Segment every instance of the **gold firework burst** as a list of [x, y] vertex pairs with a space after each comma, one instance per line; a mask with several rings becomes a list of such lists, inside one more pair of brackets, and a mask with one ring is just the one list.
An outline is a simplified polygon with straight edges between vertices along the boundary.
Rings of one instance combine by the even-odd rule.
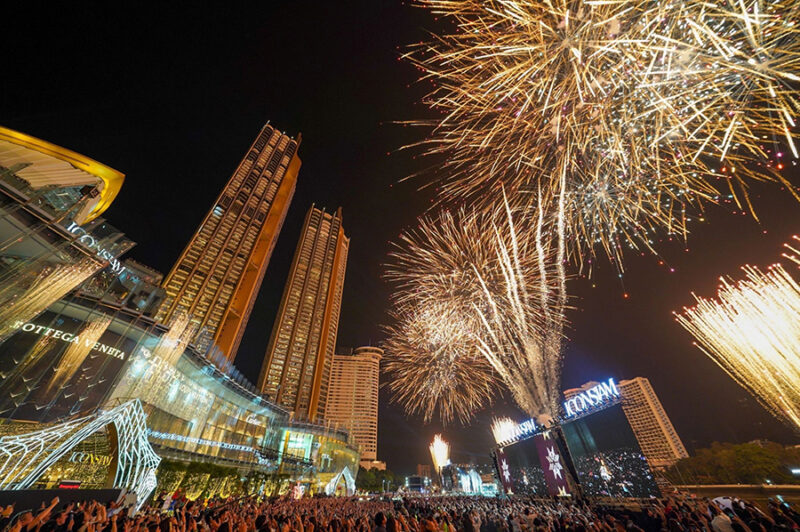
[[533, 415], [554, 414], [558, 403], [565, 290], [563, 265], [556, 258], [564, 256], [551, 248], [549, 234], [556, 230], [547, 227], [542, 212], [534, 226], [525, 231], [515, 225], [519, 220], [506, 202], [501, 209], [494, 211], [443, 213], [435, 217], [423, 218], [417, 228], [402, 235], [386, 274], [395, 286], [396, 325], [388, 329], [387, 364], [395, 397], [409, 410], [423, 412], [428, 420], [438, 406], [445, 421], [457, 416], [463, 420], [489, 402], [500, 381], [506, 386], [519, 406]]
[[600, 248], [620, 265], [624, 247], [652, 249], [655, 232], [685, 235], [692, 214], [724, 193], [749, 206], [747, 184], [754, 179], [786, 182], [781, 175], [782, 144], [797, 156], [791, 132], [800, 106], [793, 85], [800, 59], [797, 3], [789, 0], [721, 0], [612, 0], [417, 0], [417, 4], [441, 16], [453, 29], [415, 47], [406, 55], [435, 86], [425, 100], [442, 118], [418, 123], [433, 127], [431, 136], [420, 143], [427, 153], [445, 156], [440, 185], [442, 201], [474, 200], [482, 206], [496, 201], [501, 184], [516, 204], [542, 203], [549, 212], [563, 195], [566, 235], [578, 260]]

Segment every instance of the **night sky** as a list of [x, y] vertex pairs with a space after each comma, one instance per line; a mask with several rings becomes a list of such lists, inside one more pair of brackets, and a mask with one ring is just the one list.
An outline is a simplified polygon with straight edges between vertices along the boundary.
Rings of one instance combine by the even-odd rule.
[[[64, 10], [48, 4], [46, 11], [17, 5], [5, 9], [0, 39], [4, 52], [0, 124], [84, 153], [127, 174], [125, 186], [105, 217], [139, 244], [127, 255], [167, 273], [265, 121], [292, 135], [303, 134], [300, 156], [303, 161], [296, 192], [235, 364], [255, 381], [304, 217], [312, 203], [330, 210], [343, 206], [344, 226], [351, 242], [338, 342], [341, 347], [380, 343], [389, 290], [380, 277], [390, 241], [430, 205], [430, 193], [417, 190], [425, 181], [398, 182], [428, 165], [400, 147], [422, 137], [424, 131], [397, 125], [398, 121], [431, 116], [418, 102], [426, 87], [415, 82], [418, 71], [397, 58], [403, 46], [421, 40], [440, 23], [422, 10], [388, 0], [328, 2], [293, 0], [219, 6], [212, 10], [181, 9], [165, 2], [120, 13], [120, 5], [86, 8], [70, 5]], [[797, 444], [797, 437], [773, 418], [696, 348], [688, 334], [673, 321], [671, 312], [691, 303], [690, 291], [712, 296], [720, 274], [736, 274], [743, 263], [765, 266], [779, 258], [781, 245], [797, 230], [800, 205], [776, 185], [752, 188], [760, 223], [728, 206], [709, 208], [705, 223], [693, 225], [689, 243], [663, 242], [664, 265], [652, 256], [629, 255], [623, 280], [602, 260], [592, 279], [576, 279], [569, 284], [573, 297], [564, 373], [564, 388], [594, 379], [648, 376], [689, 451], [716, 441], [748, 441], [759, 437]], [[378, 455], [397, 473], [411, 473], [417, 463], [429, 463], [428, 443], [441, 426], [406, 417], [382, 391]], [[492, 440], [487, 425], [494, 414], [522, 415], [501, 397], [493, 409], [479, 414], [471, 427], [449, 426], [444, 429], [455, 461], [485, 462]], [[786, 176], [797, 177], [796, 167], [790, 167]]]

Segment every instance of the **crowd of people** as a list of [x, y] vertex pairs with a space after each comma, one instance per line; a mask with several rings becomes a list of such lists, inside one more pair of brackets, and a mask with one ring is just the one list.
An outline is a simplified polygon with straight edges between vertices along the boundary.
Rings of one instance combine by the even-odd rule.
[[12, 504], [0, 511], [0, 530], [19, 532], [39, 531], [44, 532], [206, 532], [588, 532], [768, 532], [800, 529], [800, 514], [787, 504], [772, 500], [764, 510], [743, 500], [731, 499], [717, 502], [685, 496], [677, 496], [624, 506], [601, 503], [543, 500], [521, 497], [492, 498], [452, 496], [390, 498], [386, 497], [362, 498], [265, 498], [249, 497], [190, 501], [178, 493], [171, 495], [161, 494], [150, 503], [137, 511], [122, 500], [103, 503], [92, 501], [62, 505], [57, 498], [35, 510], [16, 510]]

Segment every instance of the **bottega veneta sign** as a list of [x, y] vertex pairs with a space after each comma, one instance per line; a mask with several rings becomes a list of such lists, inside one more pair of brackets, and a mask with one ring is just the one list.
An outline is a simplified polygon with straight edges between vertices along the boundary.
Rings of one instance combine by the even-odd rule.
[[29, 332], [34, 334], [53, 338], [66, 343], [80, 344], [82, 341], [85, 347], [89, 347], [93, 350], [124, 360], [126, 356], [125, 352], [102, 343], [91, 340], [82, 339], [79, 335], [48, 327], [43, 325], [39, 325], [32, 323], [27, 323], [20, 321], [16, 321], [13, 326], [14, 329], [20, 329], [25, 332]]

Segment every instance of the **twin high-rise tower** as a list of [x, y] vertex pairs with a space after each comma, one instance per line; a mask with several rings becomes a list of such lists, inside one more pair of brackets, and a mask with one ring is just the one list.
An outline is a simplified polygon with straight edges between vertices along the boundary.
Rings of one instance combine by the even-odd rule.
[[186, 313], [197, 330], [193, 341], [198, 349], [205, 353], [213, 346], [232, 362], [235, 355], [273, 249], [293, 196], [301, 162], [297, 154], [299, 142], [281, 133], [269, 125], [265, 125], [164, 281], [167, 298], [157, 316], [158, 321], [168, 324], [176, 314]]
[[[178, 315], [187, 315], [195, 330], [193, 344], [203, 352], [218, 352], [230, 362], [234, 359], [274, 247], [293, 196], [301, 162], [298, 155], [299, 139], [293, 139], [269, 125], [265, 125], [164, 281], [167, 297], [158, 314], [159, 321], [168, 324]], [[344, 234], [340, 209], [334, 216], [312, 206], [308, 212], [260, 374], [259, 388], [272, 400], [295, 412], [298, 417], [313, 419], [324, 413], [331, 362], [335, 347], [349, 239]]]
[[349, 241], [342, 227], [341, 208], [334, 215], [312, 207], [306, 216], [301, 237], [296, 250], [276, 321], [273, 328], [265, 360], [260, 373], [258, 385], [262, 392], [275, 402], [293, 411], [299, 416], [313, 420], [324, 415], [328, 393], [332, 361], [335, 349]]

